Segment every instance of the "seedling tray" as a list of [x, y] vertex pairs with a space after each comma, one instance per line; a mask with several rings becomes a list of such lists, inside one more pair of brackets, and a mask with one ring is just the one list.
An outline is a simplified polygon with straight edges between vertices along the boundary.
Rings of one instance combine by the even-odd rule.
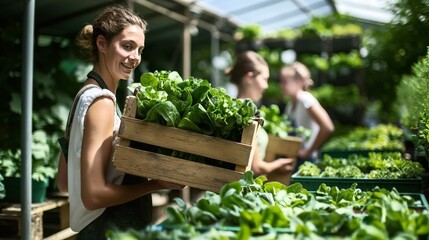
[[328, 155], [332, 157], [333, 158], [347, 158], [351, 155], [355, 154], [360, 156], [367, 157], [370, 155], [368, 154], [373, 152], [378, 153], [384, 153], [399, 152], [403, 152], [403, 150], [399, 149], [384, 149], [382, 150], [332, 150], [324, 151], [322, 150], [320, 154], [322, 157], [322, 159], [324, 155]]
[[328, 186], [336, 186], [341, 189], [342, 188], [349, 188], [353, 183], [357, 183], [357, 187], [365, 191], [370, 190], [376, 187], [384, 188], [390, 190], [394, 188], [401, 193], [421, 193], [422, 185], [422, 178], [410, 179], [375, 179], [353, 178], [324, 177], [318, 177], [300, 176], [295, 173], [292, 176], [292, 183], [301, 183], [303, 187], [310, 191], [316, 191], [321, 184], [324, 183]]

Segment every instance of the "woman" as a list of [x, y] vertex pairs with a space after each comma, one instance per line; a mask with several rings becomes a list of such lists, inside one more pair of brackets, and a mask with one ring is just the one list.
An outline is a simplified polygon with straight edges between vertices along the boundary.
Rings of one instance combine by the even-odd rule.
[[84, 91], [78, 100], [70, 131], [70, 139], [67, 164], [63, 155], [60, 159], [58, 184], [60, 191], [69, 191], [70, 211], [70, 223], [72, 230], [79, 232], [77, 239], [105, 239], [105, 231], [112, 228], [141, 228], [150, 223], [151, 219], [151, 202], [150, 193], [162, 189], [181, 189], [183, 186], [155, 180], [149, 181], [120, 172], [112, 165], [112, 153], [117, 131], [120, 123], [120, 119], [115, 110], [116, 102], [116, 90], [120, 80], [129, 78], [132, 72], [140, 63], [145, 40], [146, 22], [122, 6], [107, 7], [90, 25], [86, 25], [81, 31], [77, 38], [77, 43], [85, 53], [88, 53], [94, 65], [84, 85], [92, 84], [97, 86]]
[[286, 112], [288, 116], [295, 124], [311, 130], [312, 134], [308, 140], [304, 141], [303, 146], [299, 153], [298, 165], [303, 162], [302, 160], [308, 160], [313, 162], [317, 161], [318, 151], [334, 130], [334, 125], [326, 110], [322, 107], [314, 96], [310, 92], [306, 91], [312, 86], [313, 82], [311, 78], [310, 72], [306, 66], [299, 62], [295, 62], [289, 66], [286, 66], [281, 69], [279, 78], [281, 87], [283, 94], [291, 99], [291, 101], [286, 107]]
[[[259, 102], [268, 86], [269, 72], [268, 64], [266, 62], [260, 55], [252, 51], [244, 51], [239, 54], [233, 67], [227, 70], [226, 74], [230, 76], [230, 81], [238, 86], [238, 98], [240, 99], [249, 98], [255, 102]], [[265, 152], [268, 142], [268, 135], [263, 128], [260, 128], [258, 135], [258, 144], [256, 148], [252, 165], [252, 170], [256, 176], [261, 175], [266, 175], [273, 172], [286, 173], [290, 172], [294, 169], [295, 163], [295, 159], [289, 158], [281, 158], [271, 162], [262, 161], [265, 156]]]

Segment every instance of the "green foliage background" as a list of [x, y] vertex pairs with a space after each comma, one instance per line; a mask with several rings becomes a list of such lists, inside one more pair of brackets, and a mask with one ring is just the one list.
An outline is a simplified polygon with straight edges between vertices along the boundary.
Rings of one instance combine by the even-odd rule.
[[379, 117], [381, 121], [391, 122], [397, 121], [399, 112], [394, 103], [397, 96], [396, 89], [403, 75], [411, 73], [412, 65], [426, 54], [426, 47], [429, 46], [429, 35], [426, 33], [429, 28], [429, 1], [425, 0], [397, 0], [394, 4], [389, 7], [396, 19], [381, 28], [373, 29], [368, 32], [364, 41], [364, 45], [368, 51], [368, 56], [366, 57], [365, 70], [366, 93], [370, 101], [379, 101], [381, 105]]

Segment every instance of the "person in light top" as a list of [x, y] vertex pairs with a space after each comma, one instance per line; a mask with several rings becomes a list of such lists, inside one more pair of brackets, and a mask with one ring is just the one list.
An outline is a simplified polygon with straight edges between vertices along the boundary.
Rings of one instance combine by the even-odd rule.
[[318, 151], [327, 140], [334, 130], [334, 125], [326, 110], [322, 107], [318, 101], [308, 90], [313, 84], [313, 83], [309, 69], [303, 64], [299, 62], [294, 62], [293, 64], [285, 66], [280, 70], [279, 80], [282, 92], [286, 96], [291, 100], [287, 105], [285, 111], [289, 118], [295, 125], [297, 127], [301, 126], [311, 131], [311, 137], [303, 142], [298, 158], [298, 165], [306, 160], [316, 162], [318, 158]]
[[149, 180], [120, 172], [113, 166], [112, 155], [121, 119], [115, 109], [116, 103], [116, 92], [119, 81], [128, 79], [133, 71], [140, 63], [145, 41], [146, 22], [126, 8], [119, 6], [111, 6], [103, 10], [93, 23], [84, 26], [77, 38], [77, 43], [93, 62], [93, 68], [83, 85], [93, 84], [97, 86], [84, 91], [78, 101], [71, 127], [68, 150], [68, 162], [66, 162], [63, 153], [60, 158], [58, 173], [58, 187], [60, 191], [69, 192], [70, 212], [70, 225], [72, 230], [78, 232], [77, 239], [106, 239], [106, 230], [113, 229], [125, 230], [130, 228], [141, 229], [151, 223], [152, 202], [150, 193], [164, 189], [180, 189], [184, 186], [156, 180]]
[[[267, 63], [261, 55], [253, 51], [244, 51], [239, 53], [234, 65], [225, 72], [230, 78], [230, 81], [236, 85], [238, 90], [238, 98], [243, 99], [248, 98], [252, 100], [256, 103], [262, 99], [264, 91], [268, 88], [269, 68]], [[261, 126], [258, 133], [258, 143], [256, 148], [252, 165], [252, 170], [256, 176], [261, 175], [265, 175], [273, 172], [286, 173], [292, 172], [295, 167], [296, 159], [292, 158], [280, 158], [270, 162], [264, 161], [265, 153], [268, 143], [268, 134]]]

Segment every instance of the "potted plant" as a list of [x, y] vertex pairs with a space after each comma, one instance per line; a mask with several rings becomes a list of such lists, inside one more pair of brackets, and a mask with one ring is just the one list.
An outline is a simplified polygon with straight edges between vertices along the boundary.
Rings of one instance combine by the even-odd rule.
[[[56, 173], [57, 167], [54, 160], [58, 152], [53, 146], [55, 144], [52, 138], [49, 138], [45, 131], [38, 130], [33, 133], [32, 140], [32, 176], [31, 174], [32, 182], [32, 203], [44, 202], [46, 195], [46, 191], [49, 180], [54, 178]], [[3, 201], [20, 202], [21, 176], [22, 163], [21, 154], [21, 149], [14, 150], [8, 149], [6, 150], [0, 150], [0, 173], [4, 178], [5, 196]]]
[[240, 51], [251, 50], [256, 51], [262, 48], [263, 44], [262, 39], [261, 41], [262, 35], [262, 29], [260, 25], [256, 24], [249, 24], [238, 28], [234, 34], [234, 37], [237, 41], [237, 50]]
[[282, 29], [278, 31], [271, 34], [266, 35], [264, 38], [264, 46], [269, 48], [272, 49], [280, 49], [282, 50], [293, 49], [295, 44], [295, 40], [300, 36], [300, 31], [297, 29], [291, 29], [285, 28], [287, 29]]

